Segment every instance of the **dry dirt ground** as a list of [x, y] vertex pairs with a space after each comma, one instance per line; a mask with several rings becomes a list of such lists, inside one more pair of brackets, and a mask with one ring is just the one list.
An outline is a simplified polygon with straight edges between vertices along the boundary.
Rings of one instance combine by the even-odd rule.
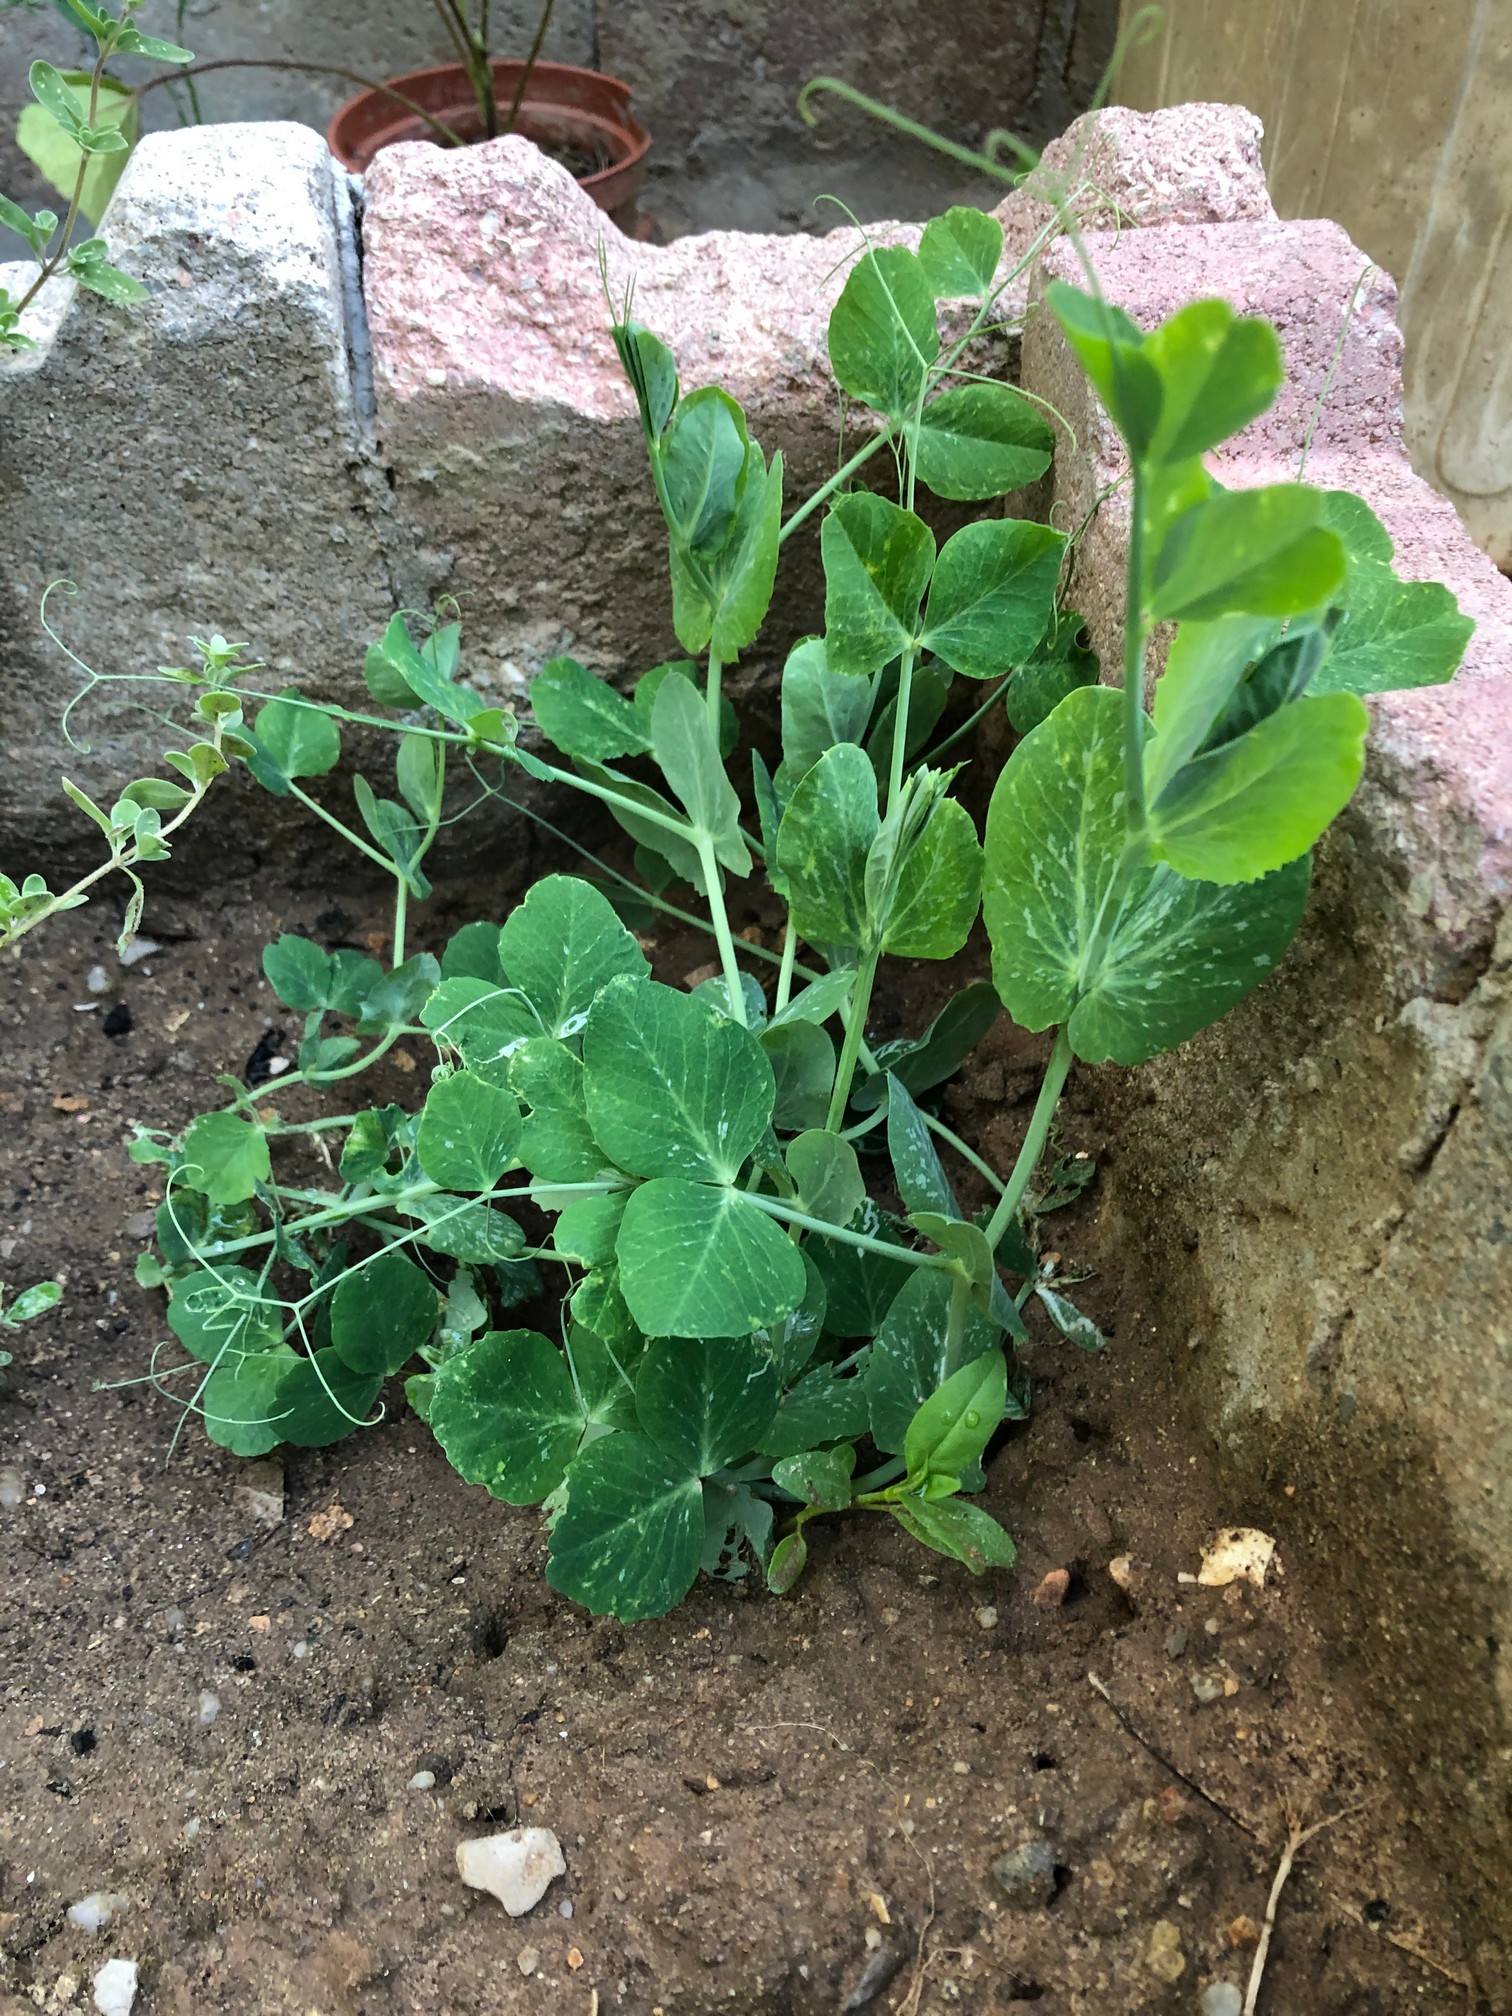
[[[1453, 1908], [1427, 1875], [1388, 1771], [1388, 1742], [1357, 1710], [1347, 1654], [1299, 1558], [1265, 1588], [1201, 1589], [1190, 1580], [1214, 1531], [1253, 1514], [1170, 1401], [1160, 1326], [1109, 1246], [1096, 1190], [1055, 1225], [1063, 1249], [1099, 1272], [1080, 1294], [1111, 1340], [1094, 1358], [1040, 1332], [1028, 1355], [1036, 1406], [990, 1460], [988, 1502], [1019, 1538], [1021, 1569], [976, 1581], [877, 1522], [811, 1529], [811, 1572], [789, 1600], [707, 1582], [669, 1619], [632, 1629], [588, 1617], [545, 1587], [541, 1522], [459, 1483], [393, 1386], [383, 1424], [329, 1451], [295, 1452], [251, 1480], [282, 1493], [282, 1517], [263, 1524], [245, 1469], [190, 1425], [170, 1461], [171, 1410], [133, 1379], [166, 1333], [161, 1301], [132, 1282], [156, 1173], [125, 1158], [130, 1121], [181, 1126], [278, 1021], [257, 957], [278, 928], [358, 938], [384, 921], [372, 898], [281, 898], [264, 888], [215, 909], [148, 912], [163, 950], [127, 972], [116, 963], [108, 905], [67, 918], [0, 965], [0, 1267], [16, 1285], [53, 1275], [67, 1284], [61, 1309], [18, 1335], [0, 1390], [0, 2013], [90, 2006], [92, 1974], [113, 1953], [140, 1963], [139, 2016], [407, 2016], [407, 2012], [795, 2016], [864, 2008], [899, 2016], [1238, 2012], [1257, 1934], [1289, 1812], [1346, 1816], [1306, 1848], [1282, 1899], [1260, 2016], [1385, 2016], [1466, 2011]], [[569, 1871], [522, 1921], [458, 1881], [456, 1842], [520, 1820], [556, 1829]], [[1035, 1074], [999, 1027], [946, 1107], [1003, 1167], [1026, 1117]], [[992, 1864], [1039, 1838], [1053, 1843], [1054, 1877], [1042, 1893], [1009, 1894]], [[1072, 1086], [1069, 1144], [1111, 1158], [1090, 1086]], [[66, 1908], [98, 1890], [127, 1900], [102, 1933], [75, 1930]], [[1062, 1605], [1033, 1600], [1053, 1569], [1070, 1574]], [[111, 987], [87, 1013], [86, 971], [99, 960]], [[415, 942], [439, 944], [455, 921], [441, 907]], [[1127, 1594], [1108, 1570], [1131, 1556]]]

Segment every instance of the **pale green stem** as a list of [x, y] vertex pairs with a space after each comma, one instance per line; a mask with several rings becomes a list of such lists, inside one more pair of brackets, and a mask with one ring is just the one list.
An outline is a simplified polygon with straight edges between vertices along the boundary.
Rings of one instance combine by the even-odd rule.
[[932, 1115], [920, 1108], [921, 1115], [927, 1127], [956, 1151], [965, 1160], [1001, 1195], [1006, 1186], [1003, 1181], [985, 1160], [958, 1135]]
[[790, 1003], [796, 958], [797, 933], [790, 913], [786, 924], [773, 1013], [779, 1016]]
[[958, 1275], [953, 1284], [947, 1319], [947, 1330], [943, 1355], [943, 1374], [947, 1379], [960, 1369], [964, 1359], [964, 1344], [967, 1318], [970, 1306], [971, 1282], [965, 1275]]
[[712, 841], [702, 837], [697, 844], [711, 915], [711, 921], [725, 981], [731, 1017], [743, 1027], [748, 1025], [742, 982], [720, 884], [720, 871], [714, 855]]
[[878, 948], [863, 955], [852, 991], [845, 1026], [845, 1034], [826, 1121], [826, 1130], [833, 1132], [839, 1131], [849, 1097], [880, 955]]
[[393, 933], [392, 966], [396, 968], [404, 964], [409, 887], [407, 879], [402, 876], [397, 876]]
[[947, 1272], [958, 1272], [958, 1263], [948, 1255], [938, 1252], [926, 1253], [903, 1247], [833, 1224], [792, 1208], [771, 1196], [749, 1193], [746, 1201], [773, 1218], [857, 1249], [872, 1252], [911, 1266]]
[[297, 781], [289, 780], [290, 793], [340, 836], [344, 841], [391, 875], [397, 875], [397, 868], [392, 859], [364, 840], [301, 788]]
[[843, 486], [862, 465], [892, 438], [892, 430], [889, 424], [870, 440], [806, 500], [783, 524], [779, 533], [779, 542], [786, 539], [794, 531], [823, 503], [838, 489]]
[[1123, 727], [1127, 827], [1130, 841], [1142, 841], [1147, 825], [1144, 777], [1144, 685], [1147, 627], [1144, 603], [1144, 529], [1145, 507], [1144, 481], [1136, 463], [1132, 492], [1131, 521], [1127, 560]]
[[1063, 1027], [1058, 1033], [1022, 1146], [1002, 1195], [985, 1232], [989, 1247], [996, 1251], [1032, 1178], [1044, 1148], [1052, 1120], [1071, 1065], [1073, 1055], [1067, 1030]]
[[719, 744], [721, 721], [721, 685], [722, 663], [720, 656], [711, 646], [709, 652], [706, 688], [706, 695], [710, 729], [717, 750]]
[[915, 653], [911, 646], [903, 652], [900, 663], [898, 691], [896, 695], [887, 801], [887, 806], [891, 808], [902, 788], [908, 732]]

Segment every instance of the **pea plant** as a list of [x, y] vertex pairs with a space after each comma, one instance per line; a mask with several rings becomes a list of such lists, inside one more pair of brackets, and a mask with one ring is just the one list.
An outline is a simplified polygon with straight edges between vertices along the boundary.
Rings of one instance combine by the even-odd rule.
[[[1227, 492], [1202, 458], [1270, 405], [1283, 373], [1273, 329], [1205, 299], [1146, 334], [1096, 294], [1054, 284], [1045, 298], [1127, 447], [1129, 531], [1122, 690], [1105, 685], [1064, 600], [1068, 539], [1050, 526], [988, 513], [937, 544], [919, 495], [989, 505], [1047, 470], [1055, 437], [1034, 402], [974, 371], [972, 342], [1002, 314], [1002, 232], [990, 216], [959, 209], [928, 225], [917, 250], [867, 248], [848, 275], [828, 328], [835, 379], [872, 418], [864, 442], [817, 494], [783, 517], [783, 470], [719, 387], [683, 388], [669, 349], [623, 305], [614, 327], [668, 535], [673, 627], [682, 653], [620, 690], [560, 657], [533, 682], [534, 737], [463, 681], [458, 624], [394, 622], [367, 655], [368, 710], [255, 692], [225, 663], [185, 671], [229, 752], [270, 793], [299, 800], [394, 882], [391, 958], [284, 934], [263, 955], [267, 982], [304, 1027], [294, 1068], [197, 1118], [179, 1138], [143, 1129], [131, 1152], [167, 1179], [141, 1281], [168, 1288], [167, 1323], [185, 1356], [150, 1376], [235, 1453], [324, 1444], [377, 1417], [384, 1380], [411, 1367], [405, 1393], [460, 1474], [508, 1503], [546, 1508], [551, 1585], [594, 1610], [641, 1620], [674, 1606], [702, 1569], [787, 1590], [804, 1569], [812, 1521], [844, 1512], [884, 1517], [973, 1572], [1012, 1563], [1012, 1540], [974, 1495], [991, 1439], [1030, 1399], [1015, 1353], [1032, 1294], [1075, 1341], [1098, 1340], [1037, 1257], [1036, 1216], [1075, 1184], [1041, 1169], [1072, 1060], [1133, 1065], [1182, 1043], [1246, 997], [1280, 962], [1303, 914], [1312, 848], [1360, 779], [1369, 692], [1449, 678], [1470, 632], [1445, 589], [1398, 580], [1387, 535], [1361, 500], [1292, 483]], [[408, 943], [453, 766], [493, 791], [576, 792], [607, 808], [632, 842], [635, 870], [546, 875], [506, 916], [467, 923], [436, 953]], [[785, 537], [820, 509], [825, 630], [794, 647], [781, 674], [781, 763], [731, 766], [740, 730], [721, 676], [766, 620]], [[1024, 1030], [1056, 1033], [1020, 1151], [1004, 1174], [936, 1116], [937, 1095], [1004, 1009]], [[925, 1029], [869, 1042], [870, 1009], [885, 965], [958, 956], [982, 921], [993, 977], [966, 983]], [[432, 1047], [424, 1100], [284, 1118], [295, 1089], [341, 1095], [403, 1040]], [[979, 834], [941, 757], [998, 706], [1019, 733]], [[356, 776], [352, 824], [305, 787], [337, 767], [346, 722], [395, 733], [395, 797]], [[656, 980], [630, 923], [659, 914], [711, 931], [717, 969], [690, 990]], [[784, 922], [770, 945], [733, 930], [730, 895], [761, 873]], [[962, 725], [932, 743], [959, 679], [970, 683]], [[1157, 625], [1170, 645], [1147, 710], [1147, 661]], [[510, 1323], [552, 1284], [547, 1330]], [[858, 487], [866, 464], [888, 471], [894, 495]]]

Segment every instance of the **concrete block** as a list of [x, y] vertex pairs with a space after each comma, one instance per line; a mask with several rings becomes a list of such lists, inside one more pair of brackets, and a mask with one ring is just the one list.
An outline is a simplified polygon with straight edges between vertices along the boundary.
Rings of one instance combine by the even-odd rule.
[[108, 791], [154, 760], [159, 738], [126, 703], [127, 688], [107, 688], [77, 724], [94, 753], [77, 757], [59, 738], [58, 715], [80, 680], [38, 622], [47, 584], [66, 577], [79, 591], [49, 605], [61, 638], [87, 665], [119, 672], [184, 662], [187, 635], [218, 631], [251, 641], [273, 685], [292, 680], [338, 695], [360, 691], [361, 649], [391, 608], [362, 480], [365, 426], [347, 344], [354, 281], [347, 194], [318, 135], [297, 125], [207, 127], [144, 141], [130, 163], [104, 225], [113, 258], [149, 286], [150, 302], [127, 310], [55, 281], [31, 328], [42, 347], [0, 368], [0, 537], [7, 559], [0, 595], [0, 696], [10, 760], [0, 817], [9, 859], [21, 860], [57, 822], [59, 768]]

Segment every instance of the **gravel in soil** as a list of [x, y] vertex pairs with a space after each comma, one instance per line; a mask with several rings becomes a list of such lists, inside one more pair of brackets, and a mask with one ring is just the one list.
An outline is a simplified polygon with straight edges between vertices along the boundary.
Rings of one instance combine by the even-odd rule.
[[[1301, 1562], [1260, 1588], [1196, 1586], [1201, 1549], [1221, 1526], [1248, 1523], [1171, 1399], [1157, 1319], [1122, 1272], [1095, 1191], [1054, 1223], [1058, 1244], [1097, 1273], [1077, 1295], [1111, 1339], [1096, 1358], [1035, 1332], [1033, 1417], [991, 1456], [987, 1502], [1019, 1538], [1021, 1569], [976, 1580], [879, 1522], [820, 1522], [808, 1575], [788, 1600], [708, 1581], [669, 1619], [629, 1629], [584, 1615], [545, 1587], [542, 1520], [460, 1484], [392, 1384], [382, 1424], [338, 1447], [241, 1466], [189, 1424], [170, 1458], [173, 1412], [138, 1379], [166, 1332], [160, 1300], [133, 1285], [157, 1173], [125, 1158], [130, 1122], [179, 1126], [287, 1022], [260, 979], [259, 948], [280, 928], [360, 941], [384, 919], [373, 898], [258, 898], [148, 923], [163, 949], [126, 971], [115, 960], [103, 905], [38, 934], [0, 973], [0, 1270], [15, 1285], [54, 1275], [67, 1284], [62, 1309], [10, 1340], [17, 1361], [0, 1379], [0, 2012], [88, 2005], [90, 1978], [111, 1954], [138, 1961], [146, 2016], [223, 2010], [285, 2016], [543, 2011], [790, 2016], [864, 2008], [906, 2016], [1002, 2016], [1032, 2002], [1052, 2016], [1239, 2007], [1210, 1988], [1245, 1985], [1286, 1820], [1351, 1810], [1305, 1850], [1282, 1900], [1261, 2016], [1372, 2016], [1465, 2010], [1452, 1909], [1415, 1860], [1411, 1830]], [[553, 1828], [568, 1871], [518, 1923], [457, 1879], [456, 1842], [518, 1824]], [[999, 1026], [945, 1108], [1004, 1167], [1028, 1115], [1038, 1051]], [[1091, 1088], [1074, 1085], [1065, 1127], [1070, 1147], [1106, 1154]], [[67, 1907], [96, 1892], [116, 1901], [99, 1931], [69, 1923]], [[414, 1097], [426, 1059], [396, 1059], [386, 1090]], [[446, 936], [428, 917], [418, 947]]]

